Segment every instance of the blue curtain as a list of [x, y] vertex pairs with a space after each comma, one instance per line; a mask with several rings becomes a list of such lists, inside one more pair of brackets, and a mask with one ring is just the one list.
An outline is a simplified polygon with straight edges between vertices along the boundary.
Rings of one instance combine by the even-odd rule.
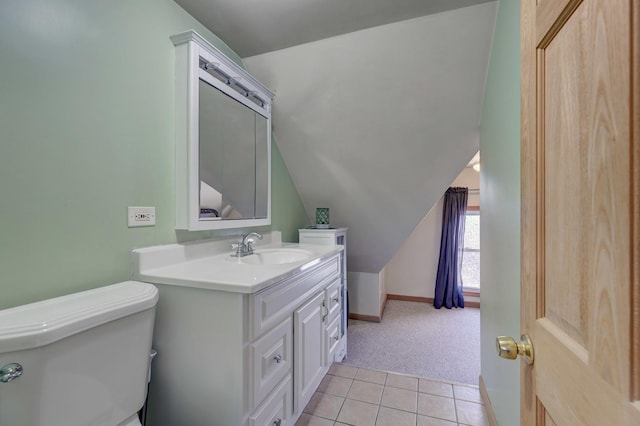
[[468, 188], [451, 187], [445, 192], [443, 212], [443, 222], [441, 238], [440, 255], [436, 280], [434, 307], [439, 309], [444, 305], [448, 310], [453, 307], [464, 308], [463, 287], [461, 270], [464, 242], [464, 233], [468, 194]]

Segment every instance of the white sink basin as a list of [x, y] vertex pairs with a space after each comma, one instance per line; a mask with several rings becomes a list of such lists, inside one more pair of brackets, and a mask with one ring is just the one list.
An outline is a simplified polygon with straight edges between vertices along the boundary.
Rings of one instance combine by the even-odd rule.
[[313, 253], [306, 250], [290, 248], [277, 248], [272, 249], [261, 249], [255, 250], [253, 254], [242, 257], [238, 257], [228, 256], [226, 259], [227, 262], [253, 265], [276, 265], [299, 262], [313, 257]]
[[270, 235], [266, 235], [262, 243], [255, 248], [254, 254], [240, 258], [230, 257], [229, 244], [236, 242], [237, 238], [216, 239], [144, 248], [134, 250], [134, 275], [136, 280], [160, 284], [251, 294], [258, 292], [291, 275], [312, 268], [322, 260], [338, 253], [342, 250], [342, 246], [282, 243], [279, 232], [274, 231]]

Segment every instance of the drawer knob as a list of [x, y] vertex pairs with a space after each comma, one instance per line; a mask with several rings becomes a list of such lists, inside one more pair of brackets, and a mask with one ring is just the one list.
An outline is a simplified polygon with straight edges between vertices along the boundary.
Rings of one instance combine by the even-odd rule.
[[273, 359], [277, 362], [275, 363], [280, 363], [282, 360], [282, 356], [280, 354], [276, 354]]
[[283, 420], [279, 418], [277, 419], [273, 422], [273, 425], [275, 426], [281, 426], [282, 421]]
[[339, 336], [335, 336], [334, 339], [336, 341], [340, 340], [339, 339]]
[[335, 301], [333, 302], [339, 303], [339, 297], [337, 297], [333, 299]]
[[324, 300], [322, 302], [322, 317], [321, 321], [324, 323], [329, 313], [329, 309], [326, 306], [326, 304]]

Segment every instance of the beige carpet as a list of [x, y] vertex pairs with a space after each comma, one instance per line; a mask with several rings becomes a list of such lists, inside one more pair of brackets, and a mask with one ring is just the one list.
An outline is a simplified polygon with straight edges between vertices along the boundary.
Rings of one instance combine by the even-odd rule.
[[344, 363], [360, 367], [407, 374], [427, 378], [477, 385], [480, 372], [480, 308], [450, 309], [436, 309], [431, 305], [425, 303], [389, 300], [381, 322], [377, 323], [353, 320], [349, 320], [348, 335], [348, 353]]

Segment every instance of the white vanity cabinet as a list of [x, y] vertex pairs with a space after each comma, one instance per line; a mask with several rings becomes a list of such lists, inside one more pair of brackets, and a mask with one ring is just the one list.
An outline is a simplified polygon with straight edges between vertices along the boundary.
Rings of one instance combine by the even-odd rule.
[[[346, 331], [348, 322], [348, 318], [347, 295], [348, 295], [347, 284], [346, 252], [347, 248], [347, 228], [328, 228], [324, 229], [314, 228], [299, 229], [299, 238], [300, 244], [326, 245], [329, 246], [342, 246], [343, 250], [340, 255], [341, 267], [342, 272], [340, 284], [332, 287], [332, 294], [328, 297], [327, 304], [330, 308], [331, 312], [329, 316], [332, 320], [331, 325], [325, 332], [331, 335], [325, 338], [331, 350], [327, 352], [332, 361], [340, 362], [347, 356], [347, 335]], [[337, 308], [338, 312], [334, 312]], [[328, 358], [325, 362], [329, 362]]]
[[187, 262], [172, 269], [160, 268], [163, 272], [133, 274], [154, 283], [159, 288], [160, 300], [157, 309], [153, 344], [159, 355], [154, 361], [149, 396], [148, 419], [153, 426], [171, 426], [181, 424], [193, 426], [255, 426], [294, 425], [333, 361], [332, 339], [339, 335], [340, 290], [342, 273], [341, 250], [324, 250], [326, 255], [306, 263], [255, 292], [239, 292], [208, 288], [201, 284], [192, 286], [189, 279], [179, 284], [167, 284], [174, 272], [195, 267], [195, 262]]
[[[331, 327], [339, 329], [340, 299], [338, 295], [341, 287], [342, 265], [339, 254], [315, 268], [312, 273], [284, 281], [250, 297], [253, 315], [253, 331], [260, 334], [283, 318], [293, 318], [293, 362], [294, 366], [293, 377], [294, 393], [293, 410], [296, 417], [301, 413], [315, 391], [333, 361], [334, 348], [329, 339]], [[270, 353], [264, 356], [264, 360], [274, 359]]]

